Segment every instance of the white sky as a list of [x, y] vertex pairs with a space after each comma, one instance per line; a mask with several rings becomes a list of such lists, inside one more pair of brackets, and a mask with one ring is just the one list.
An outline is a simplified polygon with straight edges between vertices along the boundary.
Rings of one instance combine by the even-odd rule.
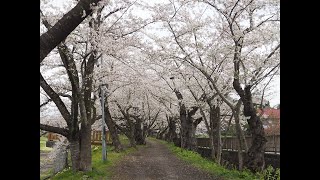
[[273, 92], [274, 90], [274, 95], [270, 96], [268, 100], [270, 101], [270, 106], [272, 107], [278, 104], [280, 104], [280, 78], [279, 76], [275, 76], [277, 77], [273, 77], [275, 78], [274, 81], [273, 80], [270, 84], [270, 86], [274, 87], [272, 89]]

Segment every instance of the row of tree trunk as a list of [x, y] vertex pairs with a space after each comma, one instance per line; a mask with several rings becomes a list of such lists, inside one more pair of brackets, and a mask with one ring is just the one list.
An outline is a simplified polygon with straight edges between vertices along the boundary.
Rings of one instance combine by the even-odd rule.
[[[165, 141], [173, 142], [182, 148], [193, 151], [197, 151], [197, 143], [195, 135], [195, 131], [198, 124], [204, 119], [207, 128], [210, 141], [211, 157], [217, 164], [221, 164], [222, 156], [221, 126], [221, 112], [219, 103], [214, 105], [212, 101], [215, 97], [207, 98], [205, 95], [201, 100], [205, 100], [209, 106], [209, 120], [208, 122], [204, 111], [200, 108], [200, 113], [202, 117], [196, 119], [193, 117], [199, 108], [199, 107], [192, 107], [191, 109], [187, 109], [184, 103], [182, 94], [176, 89], [173, 89], [179, 102], [179, 110], [180, 114], [179, 118], [172, 117], [167, 116], [168, 126], [158, 133], [157, 138], [167, 140]], [[251, 118], [248, 120], [249, 126], [257, 126], [260, 128], [252, 127], [254, 129], [258, 129], [256, 133], [252, 133], [254, 139], [256, 143], [249, 149], [248, 148], [243, 131], [240, 124], [240, 108], [243, 101], [240, 99], [234, 109], [232, 109], [232, 114], [230, 122], [234, 116], [238, 143], [239, 141], [238, 158], [239, 164], [238, 169], [242, 170], [244, 166], [249, 167], [254, 171], [260, 170], [264, 165], [264, 154], [260, 153], [263, 148], [263, 135], [254, 135], [257, 134], [261, 134], [263, 130], [261, 131], [262, 124], [258, 123], [262, 121], [257, 120], [254, 109], [250, 107], [248, 111], [249, 101], [244, 107], [246, 110], [245, 115], [248, 116], [250, 112]], [[179, 119], [181, 127], [179, 136], [176, 132], [176, 127], [177, 119]], [[246, 160], [243, 156], [243, 151], [247, 153]], [[257, 138], [261, 138], [262, 140], [257, 140]], [[198, 102], [199, 100], [195, 97]]]

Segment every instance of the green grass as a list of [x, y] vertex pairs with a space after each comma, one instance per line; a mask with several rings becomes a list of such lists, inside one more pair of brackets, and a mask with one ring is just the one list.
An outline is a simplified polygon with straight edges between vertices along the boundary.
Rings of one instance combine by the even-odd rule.
[[195, 136], [198, 138], [208, 138], [210, 137], [206, 134], [199, 134]]
[[[83, 173], [85, 172], [78, 172], [74, 173], [71, 168], [67, 169], [63, 170], [65, 171], [60, 172], [50, 179], [53, 180], [63, 180], [68, 179], [73, 180], [90, 179], [96, 180], [109, 179], [112, 174], [111, 169], [111, 167], [118, 163], [124, 156], [137, 150], [137, 149], [133, 148], [129, 148], [122, 152], [118, 153], [114, 151], [111, 150], [115, 149], [111, 146], [107, 146], [107, 162], [103, 162], [101, 158], [101, 153], [102, 147], [100, 146], [92, 146], [92, 162], [93, 168], [91, 172]], [[129, 142], [127, 138], [124, 136], [120, 136], [120, 141], [125, 145]], [[137, 146], [138, 148], [143, 146]]]
[[50, 170], [46, 172], [40, 174], [40, 180], [42, 180], [46, 178], [47, 177], [51, 176], [53, 174], [53, 170]]
[[119, 139], [122, 145], [126, 147], [130, 145], [129, 139], [124, 135], [119, 135]]
[[40, 137], [40, 150], [43, 151], [49, 152], [53, 149], [49, 147], [46, 147], [46, 145], [47, 137]]
[[210, 160], [204, 158], [199, 154], [195, 152], [182, 149], [183, 148], [176, 147], [173, 143], [169, 143], [165, 141], [159, 140], [154, 138], [150, 138], [150, 139], [158, 141], [166, 145], [176, 156], [185, 161], [200, 169], [204, 170], [216, 176], [225, 180], [256, 180], [260, 179], [260, 176], [247, 171], [230, 170], [225, 168], [224, 167], [217, 164]]

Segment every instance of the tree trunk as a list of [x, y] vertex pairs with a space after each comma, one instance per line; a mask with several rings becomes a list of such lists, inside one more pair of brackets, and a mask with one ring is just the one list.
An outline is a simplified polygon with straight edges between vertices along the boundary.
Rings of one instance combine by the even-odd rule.
[[168, 128], [169, 128], [168, 133], [168, 138], [166, 139], [168, 142], [172, 142], [177, 138], [176, 127], [176, 123], [174, 117], [169, 117], [168, 120], [169, 121]]
[[135, 140], [137, 145], [144, 145], [146, 144], [145, 139], [143, 135], [143, 131], [141, 125], [142, 127], [142, 120], [140, 118], [136, 118], [135, 127], [134, 125], [135, 129]]
[[135, 126], [132, 120], [129, 119], [128, 122], [129, 120], [129, 128], [130, 126], [129, 133], [129, 137], [128, 137], [130, 142], [130, 146], [132, 147], [136, 147], [135, 134]]
[[198, 124], [193, 123], [193, 118], [189, 117], [190, 118], [189, 123], [190, 121], [191, 125], [189, 125], [188, 134], [189, 136], [188, 141], [189, 141], [188, 145], [188, 149], [196, 152], [198, 148], [197, 145], [197, 141], [195, 133], [196, 132], [196, 128]]
[[211, 150], [211, 156], [212, 160], [213, 160], [217, 159], [215, 157], [215, 148], [213, 144], [214, 144], [213, 140], [213, 136], [212, 131], [210, 131], [208, 132], [209, 136], [209, 147]]
[[107, 102], [107, 98], [106, 100], [106, 106], [104, 107], [105, 109], [105, 123], [107, 124], [109, 131], [111, 135], [112, 143], [114, 145], [116, 153], [117, 152], [119, 152], [123, 150], [123, 148], [121, 142], [120, 142], [118, 134], [114, 123], [111, 116]]
[[168, 126], [163, 129], [164, 130], [159, 130], [158, 135], [157, 133], [157, 138], [160, 139], [164, 139], [163, 135], [164, 135], [168, 128]]
[[252, 146], [249, 148], [247, 158], [245, 163], [247, 167], [255, 172], [263, 170], [265, 165], [264, 155], [265, 149], [265, 145], [267, 141], [265, 137], [265, 134], [262, 123], [259, 117], [257, 116], [251, 116], [251, 117], [248, 121], [250, 129], [254, 131], [250, 131], [252, 135]]
[[184, 104], [181, 104], [180, 107], [180, 117], [181, 129], [180, 133], [181, 131], [181, 148], [187, 149], [188, 148], [188, 144], [187, 140], [188, 136], [188, 131], [187, 118], [186, 109]]
[[193, 118], [189, 115], [190, 116], [186, 116], [186, 111], [182, 109], [185, 109], [185, 107], [183, 106], [182, 105], [180, 112], [181, 130], [181, 148], [183, 148], [189, 150], [196, 151], [197, 149], [197, 141], [195, 135], [196, 125], [194, 125], [193, 120]]
[[221, 130], [220, 125], [221, 127], [220, 116], [220, 107], [218, 106], [212, 106], [214, 107], [210, 107], [210, 111], [213, 111], [211, 112], [210, 113], [210, 122], [212, 134], [212, 139], [214, 156], [213, 157], [214, 161], [219, 164], [221, 163], [221, 152], [222, 154], [221, 145]]
[[148, 127], [145, 123], [143, 126], [143, 135], [145, 139], [148, 135]]
[[80, 149], [79, 140], [77, 139], [73, 139], [69, 140], [70, 145], [71, 161], [72, 165], [72, 169], [74, 172], [79, 171], [80, 163]]
[[[134, 137], [128, 137], [130, 143], [130, 147], [136, 147], [136, 142], [134, 136], [134, 132], [132, 136]], [[130, 134], [132, 134], [131, 132]]]
[[91, 146], [91, 124], [89, 124], [81, 123], [80, 138], [81, 136], [80, 149], [80, 160], [81, 158], [80, 165], [80, 170], [83, 171], [87, 172], [88, 171], [92, 171], [92, 165]]
[[181, 128], [181, 148], [183, 148], [189, 150], [196, 151], [197, 149], [197, 141], [195, 136], [196, 126], [198, 126], [193, 123], [193, 119], [191, 116], [187, 118], [183, 112], [180, 114]]
[[195, 114], [199, 107], [194, 107], [189, 111], [187, 111], [185, 104], [182, 102], [183, 98], [182, 94], [176, 89], [174, 89], [175, 94], [179, 101], [180, 113], [181, 131], [180, 130], [181, 144], [181, 148], [183, 148], [189, 150], [196, 151], [197, 149], [197, 141], [195, 135], [196, 126], [200, 123], [201, 119], [200, 120], [199, 122], [195, 123], [194, 124], [192, 116]]
[[262, 122], [258, 116], [256, 114], [256, 110], [253, 105], [252, 100], [251, 87], [252, 86], [248, 85], [244, 88], [244, 90], [241, 88], [240, 83], [238, 79], [234, 79], [233, 85], [235, 89], [241, 98], [241, 100], [243, 103], [244, 109], [244, 113], [245, 117], [250, 117], [247, 121], [249, 126], [249, 130], [252, 136], [252, 144], [248, 151], [247, 155], [247, 159], [245, 161], [245, 166], [249, 169], [254, 172], [260, 171], [264, 169], [265, 163], [264, 157], [265, 147], [267, 141], [265, 137], [265, 134]]

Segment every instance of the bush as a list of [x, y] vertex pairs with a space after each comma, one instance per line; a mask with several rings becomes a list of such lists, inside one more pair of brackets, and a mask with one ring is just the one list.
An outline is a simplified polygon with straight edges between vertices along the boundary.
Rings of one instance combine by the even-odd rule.
[[274, 169], [272, 166], [268, 166], [262, 173], [262, 175], [261, 175], [263, 180], [280, 180], [280, 169], [278, 168]]

